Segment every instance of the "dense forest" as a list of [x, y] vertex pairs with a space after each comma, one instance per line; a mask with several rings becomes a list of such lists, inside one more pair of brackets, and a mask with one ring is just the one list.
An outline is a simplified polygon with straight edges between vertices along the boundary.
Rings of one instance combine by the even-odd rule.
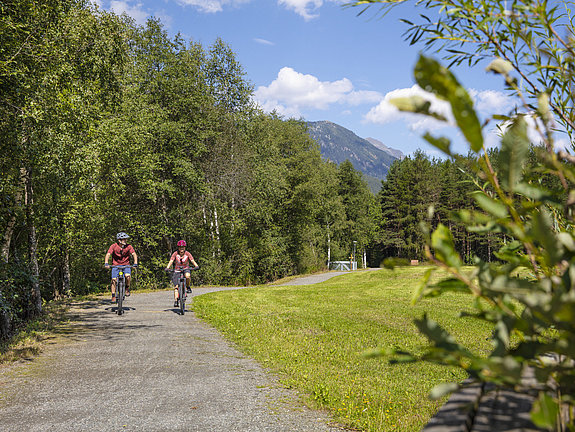
[[2, 4], [0, 18], [0, 160], [2, 175], [0, 182], [2, 241], [0, 316], [2, 336], [7, 336], [18, 322], [41, 313], [43, 302], [54, 298], [102, 290], [110, 280], [102, 261], [118, 230], [128, 232], [140, 259], [137, 287], [152, 287], [168, 283], [163, 270], [178, 239], [185, 239], [202, 270], [196, 273], [197, 283], [222, 284], [249, 284], [270, 281], [283, 276], [326, 268], [328, 253], [333, 259], [347, 257], [354, 239], [363, 248], [370, 243], [376, 230], [376, 200], [351, 164], [336, 165], [322, 160], [317, 144], [308, 135], [305, 123], [261, 112], [252, 101], [252, 87], [230, 48], [220, 39], [208, 47], [176, 37], [170, 39], [159, 20], [150, 19], [145, 26], [137, 26], [128, 18], [99, 10], [87, 2], [54, 0], [40, 3], [21, 0]]
[[0, 187], [2, 234], [1, 251], [0, 336], [6, 337], [18, 323], [40, 313], [45, 300], [103, 290], [110, 278], [102, 266], [105, 253], [118, 231], [127, 231], [140, 259], [137, 287], [165, 286], [167, 279], [162, 271], [178, 239], [185, 239], [202, 270], [193, 274], [199, 284], [252, 284], [270, 281], [288, 275], [325, 269], [329, 260], [349, 259], [354, 243], [365, 265], [378, 266], [385, 257], [422, 259], [425, 237], [418, 224], [427, 218], [430, 205], [436, 209], [431, 222], [454, 224], [459, 250], [470, 259], [473, 250], [489, 258], [492, 239], [474, 236], [451, 222], [450, 212], [470, 204], [464, 163], [447, 160], [431, 160], [420, 152], [393, 165], [379, 195], [374, 197], [361, 175], [348, 161], [338, 166], [322, 159], [318, 146], [308, 135], [305, 122], [263, 113], [252, 101], [252, 87], [231, 49], [220, 39], [208, 47], [177, 37], [170, 38], [159, 21], [151, 18], [145, 26], [138, 26], [128, 18], [99, 10], [87, 2], [54, 0], [40, 3], [24, 1], [3, 3], [0, 21], [0, 161], [2, 173]]

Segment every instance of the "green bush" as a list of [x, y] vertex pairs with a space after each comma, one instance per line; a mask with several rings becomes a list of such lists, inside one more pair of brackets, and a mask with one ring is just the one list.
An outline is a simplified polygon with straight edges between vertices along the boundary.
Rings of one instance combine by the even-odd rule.
[[[458, 126], [477, 158], [474, 164], [477, 190], [472, 194], [480, 210], [462, 210], [457, 215], [470, 231], [480, 232], [503, 233], [507, 240], [496, 253], [499, 262], [491, 264], [476, 257], [472, 272], [462, 270], [464, 262], [455, 250], [453, 236], [447, 227], [440, 225], [432, 232], [424, 226], [428, 238], [427, 257], [435, 266], [450, 272], [450, 277], [439, 282], [430, 283], [434, 267], [427, 272], [413, 298], [433, 297], [449, 291], [468, 293], [477, 299], [474, 315], [493, 324], [492, 350], [487, 357], [477, 355], [455, 341], [450, 334], [426, 316], [415, 321], [419, 329], [432, 342], [422, 360], [462, 367], [474, 379], [511, 387], [518, 387], [527, 368], [534, 369], [538, 384], [532, 389], [539, 394], [532, 411], [532, 419], [537, 425], [556, 430], [575, 427], [573, 418], [568, 415], [575, 404], [575, 240], [573, 232], [572, 187], [575, 180], [575, 167], [553, 152], [553, 135], [550, 123], [544, 120], [549, 114], [546, 94], [540, 95], [538, 113], [544, 127], [541, 140], [546, 140], [546, 147], [535, 151], [535, 163], [527, 164], [530, 145], [525, 116], [520, 114], [509, 118], [502, 136], [497, 171], [493, 167], [489, 154], [484, 148], [481, 127], [468, 94], [459, 84], [450, 71], [431, 58], [421, 56], [415, 68], [415, 79], [421, 87], [450, 102]], [[452, 156], [448, 141], [426, 135], [427, 140]], [[542, 173], [560, 178], [557, 188], [551, 188], [538, 180]], [[439, 397], [455, 389], [457, 385], [443, 385], [432, 393]], [[490, 67], [510, 79], [499, 61]], [[414, 361], [416, 357], [402, 352], [402, 361]]]

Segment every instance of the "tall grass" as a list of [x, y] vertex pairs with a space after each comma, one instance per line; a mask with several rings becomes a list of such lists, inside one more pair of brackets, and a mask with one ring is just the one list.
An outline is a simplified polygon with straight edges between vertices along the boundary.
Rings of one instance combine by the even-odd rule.
[[337, 421], [350, 427], [368, 431], [419, 431], [443, 403], [429, 400], [427, 396], [433, 386], [443, 382], [462, 380], [466, 377], [459, 371], [428, 363], [390, 365], [386, 358], [368, 359], [363, 354], [371, 348], [398, 347], [418, 352], [426, 341], [417, 331], [412, 319], [426, 312], [446, 328], [461, 342], [477, 352], [488, 352], [490, 329], [488, 325], [472, 318], [459, 318], [459, 311], [471, 308], [471, 297], [452, 294], [411, 306], [410, 302], [412, 290], [425, 270], [421, 267], [350, 273], [317, 285], [303, 286], [268, 286], [207, 294], [194, 299], [194, 309], [199, 316], [217, 328], [247, 354], [252, 356], [264, 366], [279, 374], [284, 385], [301, 390], [310, 406], [329, 410]]

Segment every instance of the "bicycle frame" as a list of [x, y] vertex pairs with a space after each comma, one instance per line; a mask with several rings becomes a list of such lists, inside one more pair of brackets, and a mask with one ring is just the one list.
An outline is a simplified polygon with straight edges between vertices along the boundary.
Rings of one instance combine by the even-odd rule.
[[186, 287], [186, 282], [185, 273], [192, 270], [189, 268], [184, 268], [179, 270], [174, 270], [174, 273], [179, 273], [178, 286], [178, 292], [179, 302], [180, 314], [183, 315], [185, 314]]
[[133, 267], [130, 265], [114, 265], [109, 268], [118, 268], [119, 270], [118, 275], [118, 279], [116, 285], [116, 294], [117, 308], [116, 313], [121, 316], [124, 312], [123, 307], [123, 302], [125, 298], [126, 286], [126, 276], [124, 272], [124, 269]]
[[[180, 313], [181, 315], [185, 315], [185, 303], [187, 295], [186, 294], [186, 282], [185, 273], [200, 269], [198, 266], [196, 267], [183, 267], [185, 268], [170, 270], [172, 269], [165, 269], [171, 273], [179, 273], [178, 286], [178, 297]], [[172, 279], [173, 286], [174, 284]]]
[[185, 310], [185, 303], [187, 295], [186, 294], [186, 281], [185, 274], [182, 270], [180, 273], [179, 284], [179, 294], [180, 314], [184, 316]]

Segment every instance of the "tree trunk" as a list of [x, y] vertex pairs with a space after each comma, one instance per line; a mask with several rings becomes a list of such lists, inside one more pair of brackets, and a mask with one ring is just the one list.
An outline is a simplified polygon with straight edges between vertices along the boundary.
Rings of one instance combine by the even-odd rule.
[[[16, 223], [17, 219], [16, 215], [16, 211], [13, 211], [3, 236], [2, 246], [0, 251], [0, 255], [3, 261], [7, 263], [9, 260], [9, 253], [10, 249], [11, 241]], [[24, 168], [20, 168], [19, 185], [15, 197], [15, 203], [14, 208], [16, 209], [20, 207], [22, 203], [23, 191], [24, 193], [25, 185], [26, 170]]]
[[329, 268], [331, 260], [331, 254], [330, 229], [330, 225], [331, 224], [327, 223], [327, 259], [328, 271], [329, 269]]
[[218, 258], [221, 254], [220, 245], [221, 244], [220, 237], [220, 232], [218, 218], [217, 209], [214, 205], [214, 212], [213, 210], [214, 218], [215, 231], [216, 241], [216, 246], [217, 254]]
[[31, 316], [38, 316], [42, 311], [42, 301], [39, 282], [39, 268], [37, 254], [38, 245], [37, 244], [37, 240], [34, 217], [34, 200], [32, 182], [32, 172], [31, 168], [26, 168], [25, 183], [25, 197], [26, 219], [28, 230], [29, 252], [29, 262], [32, 281], [31, 298], [31, 307], [30, 311]]
[[70, 284], [71, 280], [69, 260], [69, 254], [68, 247], [65, 245], [64, 250], [62, 274], [62, 283], [61, 296], [69, 296], [71, 292], [71, 288]]
[[[162, 217], [166, 226], [170, 226], [169, 221], [167, 215], [168, 212], [167, 207], [167, 202], [166, 197], [164, 193], [162, 193], [160, 203], [161, 201], [161, 207]], [[164, 235], [163, 238], [164, 243], [167, 251], [170, 255], [173, 252], [172, 241], [167, 235]]]

